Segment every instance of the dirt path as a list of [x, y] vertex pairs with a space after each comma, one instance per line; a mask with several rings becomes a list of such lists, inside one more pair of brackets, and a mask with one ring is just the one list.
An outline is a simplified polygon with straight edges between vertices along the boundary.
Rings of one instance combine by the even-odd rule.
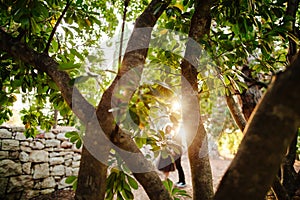
[[[213, 183], [214, 189], [215, 191], [223, 175], [231, 162], [232, 161], [228, 159], [217, 158], [213, 159], [210, 159], [213, 177]], [[182, 157], [182, 164], [185, 174], [187, 186], [188, 187], [184, 188], [191, 196], [192, 194], [191, 175], [189, 162], [186, 154], [185, 153]], [[140, 186], [138, 190], [133, 192], [136, 200], [149, 200], [149, 199], [142, 187]], [[178, 180], [178, 176], [177, 171], [170, 173], [170, 177], [169, 177], [175, 184]], [[161, 179], [163, 179], [163, 174], [159, 172]], [[190, 198], [184, 197], [186, 198], [180, 198], [183, 200], [188, 199], [192, 199]]]

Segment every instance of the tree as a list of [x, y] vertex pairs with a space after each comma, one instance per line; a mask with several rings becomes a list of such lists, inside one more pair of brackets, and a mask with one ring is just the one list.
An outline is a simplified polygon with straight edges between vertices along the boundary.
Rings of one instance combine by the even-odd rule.
[[[193, 195], [195, 199], [237, 199], [245, 195], [245, 199], [260, 199], [265, 195], [272, 182], [283, 156], [292, 137], [283, 133], [295, 133], [298, 127], [299, 109], [296, 104], [299, 98], [296, 92], [290, 94], [287, 89], [292, 87], [294, 92], [299, 89], [297, 81], [299, 58], [283, 74], [277, 76], [273, 86], [269, 88], [264, 98], [256, 110], [245, 131], [245, 137], [237, 155], [223, 179], [215, 197], [213, 193], [211, 171], [205, 141], [207, 137], [200, 114], [199, 100], [203, 100], [203, 91], [214, 92], [207, 89], [208, 83], [216, 78], [205, 78], [201, 73], [204, 68], [216, 68], [217, 75], [225, 86], [223, 91], [231, 105], [237, 107], [230, 94], [237, 91], [241, 93], [248, 88], [241, 76], [246, 74], [238, 66], [248, 65], [255, 75], [277, 73], [277, 69], [283, 67], [283, 58], [286, 54], [287, 36], [294, 39], [293, 33], [286, 31], [292, 18], [286, 17], [284, 22], [279, 21], [284, 15], [285, 1], [274, 2], [250, 1], [240, 2], [222, 1], [218, 2], [208, 1], [162, 1], [156, 0], [139, 2], [119, 1], [74, 1], [60, 2], [55, 0], [44, 2], [32, 0], [28, 2], [18, 1], [1, 3], [1, 29], [0, 33], [2, 100], [4, 105], [1, 114], [1, 120], [7, 120], [11, 114], [7, 106], [11, 105], [14, 99], [12, 94], [21, 88], [24, 93], [33, 90], [38, 94], [36, 98], [45, 101], [49, 98], [62, 115], [66, 115], [67, 105], [86, 127], [83, 138], [84, 144], [76, 194], [76, 199], [104, 199], [106, 191], [106, 182], [108, 167], [107, 161], [113, 153], [117, 160], [121, 158], [123, 167], [128, 168], [137, 181], [143, 186], [150, 199], [168, 199], [172, 198], [156, 173], [153, 166], [145, 157], [139, 148], [146, 144], [151, 144], [153, 149], [158, 147], [155, 138], [159, 135], [147, 135], [146, 140], [133, 137], [137, 129], [139, 133], [145, 130], [151, 132], [151, 127], [147, 119], [151, 119], [149, 112], [150, 108], [166, 104], [157, 98], [159, 91], [171, 92], [172, 88], [161, 83], [138, 86], [142, 79], [143, 71], [156, 66], [160, 70], [159, 62], [169, 65], [164, 74], [151, 73], [152, 80], [156, 76], [167, 83], [172, 83], [172, 72], [181, 74], [181, 91], [183, 102], [182, 119], [188, 135], [194, 137], [188, 149], [193, 183]], [[113, 5], [130, 20], [135, 19], [134, 28], [128, 41], [124, 55], [113, 78], [107, 85], [103, 85], [101, 101], [92, 104], [80, 89], [82, 82], [89, 81], [85, 73], [97, 76], [106, 70], [94, 72], [89, 69], [84, 69], [77, 63], [92, 55], [87, 48], [72, 48], [79, 41], [88, 46], [94, 45], [104, 32], [111, 36], [116, 25], [113, 9]], [[150, 48], [152, 40], [162, 44], [167, 43], [172, 46], [172, 51], [162, 48], [158, 50]], [[33, 119], [39, 124], [42, 119], [27, 118], [26, 123], [29, 136], [34, 134]], [[179, 31], [189, 35], [176, 35], [185, 42], [174, 41], [173, 36], [165, 33], [172, 31]], [[204, 50], [213, 58], [216, 64], [209, 62], [202, 57]], [[118, 197], [130, 195], [130, 190], [123, 193], [117, 192]], [[155, 25], [165, 28], [158, 32], [153, 32]], [[281, 51], [275, 52], [273, 43], [281, 47]], [[59, 26], [65, 32], [65, 36], [59, 35]], [[175, 114], [171, 113], [170, 120], [177, 121]], [[249, 56], [255, 56], [254, 62], [249, 63]], [[252, 162], [250, 168], [245, 160]], [[135, 13], [131, 10], [144, 10]], [[281, 122], [273, 126], [274, 121]], [[231, 184], [234, 178], [237, 184]], [[127, 117], [131, 118], [130, 122], [126, 121]], [[125, 12], [130, 5], [129, 13]], [[110, 24], [109, 29], [104, 23]], [[117, 172], [111, 172], [115, 177]], [[266, 159], [269, 155], [273, 159]], [[232, 194], [233, 189], [238, 192]], [[185, 53], [181, 58], [180, 53]], [[205, 172], [198, 175], [199, 171]]]
[[[240, 148], [235, 158], [226, 173], [215, 196], [215, 199], [262, 199], [272, 183], [287, 149], [294, 137], [294, 132], [298, 129], [299, 124], [294, 122], [298, 120], [298, 115], [297, 106], [293, 106], [292, 101], [300, 98], [292, 91], [286, 89], [295, 84], [297, 74], [294, 70], [298, 71], [299, 67], [299, 59], [297, 59], [284, 74], [278, 75], [277, 79], [265, 95], [257, 109], [254, 116], [250, 121], [245, 131], [246, 132]], [[261, 162], [269, 166], [267, 170]], [[267, 140], [268, 137], [272, 137], [272, 140]], [[259, 154], [266, 154], [262, 156], [256, 156]], [[278, 122], [277, 126], [272, 122]], [[278, 145], [274, 145], [274, 142], [278, 142]], [[236, 191], [235, 193], [227, 192], [229, 191]], [[265, 123], [271, 123], [269, 126]]]
[[[262, 96], [262, 92], [261, 88], [266, 89], [268, 84], [265, 79], [263, 83], [261, 78], [257, 77], [255, 78], [257, 72], [256, 69], [258, 68], [250, 68], [248, 61], [243, 64], [239, 73], [241, 77], [247, 85], [247, 89], [243, 89], [240, 93], [232, 83], [229, 86], [231, 91], [231, 95], [225, 97], [227, 101], [232, 114], [236, 121], [240, 129], [243, 131], [246, 125], [246, 121], [248, 121], [255, 107]], [[290, 146], [287, 154], [282, 164], [282, 168], [279, 174], [279, 178], [283, 184], [275, 180], [273, 184], [273, 189], [276, 195], [280, 199], [287, 195], [291, 198], [294, 194], [297, 187], [296, 181], [297, 177], [293, 166], [295, 161], [296, 156], [297, 132], [295, 137]], [[295, 27], [296, 21], [296, 15], [299, 2], [295, 1], [287, 1], [287, 7], [281, 10], [282, 15], [276, 15], [277, 17], [283, 15], [283, 22], [287, 23], [280, 26], [289, 26], [289, 28], [285, 34], [289, 35], [290, 33], [294, 37], [298, 37], [297, 31]], [[296, 55], [297, 51], [295, 39], [288, 38], [289, 44], [287, 59], [287, 63], [291, 63], [291, 58]], [[240, 102], [240, 106], [234, 101], [233, 95], [237, 96]], [[249, 27], [245, 29], [250, 29]], [[279, 9], [278, 7], [275, 9]]]

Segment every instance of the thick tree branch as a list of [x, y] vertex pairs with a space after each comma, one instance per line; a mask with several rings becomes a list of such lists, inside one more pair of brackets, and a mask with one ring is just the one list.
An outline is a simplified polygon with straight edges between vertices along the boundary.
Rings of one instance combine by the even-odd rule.
[[[288, 31], [292, 34], [298, 36], [296, 37], [300, 37], [300, 35], [297, 35], [296, 26], [295, 27], [296, 19], [296, 14], [298, 10], [299, 4], [299, 0], [288, 0], [288, 3], [286, 12], [286, 16], [292, 17], [292, 20], [287, 23], [292, 23], [291, 26], [292, 26], [292, 30]], [[289, 38], [289, 48], [287, 58], [287, 60], [291, 63], [293, 59], [292, 60], [293, 56], [297, 53], [297, 45], [295, 41], [293, 39]]]
[[247, 124], [247, 122], [243, 114], [239, 105], [235, 100], [233, 94], [229, 94], [231, 95], [226, 95], [226, 99], [227, 105], [229, 109], [234, 120], [241, 131], [243, 132]]
[[[235, 94], [236, 93], [232, 91], [229, 89], [233, 87], [231, 85], [227, 86], [224, 81], [224, 79], [221, 74], [222, 74], [220, 67], [217, 67], [215, 68], [218, 74], [218, 76], [222, 82], [226, 90], [227, 88], [230, 92], [230, 94], [226, 94], [225, 97], [227, 105], [232, 116], [236, 124], [242, 132], [246, 126], [247, 122], [241, 108], [239, 103], [235, 100], [234, 95], [239, 94], [236, 96], [239, 97], [240, 95], [239, 91]], [[219, 65], [217, 66], [221, 66], [220, 62], [217, 58], [216, 63]]]
[[181, 82], [182, 86], [181, 90], [182, 94], [182, 116], [184, 128], [188, 138], [193, 141], [188, 142], [189, 147], [188, 150], [188, 154], [191, 168], [193, 189], [193, 199], [204, 200], [212, 199], [213, 195], [212, 175], [207, 146], [207, 135], [200, 117], [200, 109], [199, 100], [197, 95], [198, 91], [198, 85], [197, 70], [199, 63], [199, 59], [201, 55], [202, 48], [199, 44], [200, 40], [209, 34], [211, 22], [210, 10], [212, 5], [212, 1], [203, 0], [195, 1], [195, 10], [191, 22], [189, 33], [189, 39], [186, 45], [185, 55], [180, 67], [182, 76]]
[[62, 13], [56, 22], [56, 23], [52, 30], [47, 43], [45, 48], [44, 53], [46, 53], [47, 54], [49, 50], [51, 43], [52, 40], [57, 29], [57, 28], [59, 25], [66, 12], [71, 4], [71, 0], [68, 0], [66, 5]]
[[[95, 125], [95, 108], [90, 104], [86, 100], [77, 89], [74, 85], [71, 84], [71, 80], [68, 74], [64, 71], [58, 70], [59, 64], [54, 59], [43, 53], [38, 53], [29, 48], [24, 44], [13, 38], [2, 30], [0, 28], [0, 50], [9, 54], [25, 63], [29, 64], [35, 67], [40, 73], [44, 72], [52, 78], [59, 88], [63, 97], [73, 112], [83, 123], [87, 128], [86, 135], [98, 135], [102, 133], [94, 134], [95, 131], [99, 131], [99, 122], [96, 130], [90, 131], [89, 123], [93, 122]], [[80, 173], [84, 171], [84, 167], [88, 166], [92, 170], [100, 176], [94, 177], [83, 177], [93, 181], [86, 182], [79, 177], [78, 184], [78, 193], [86, 188], [92, 193], [87, 195], [86, 192], [81, 192], [82, 196], [76, 196], [76, 199], [88, 198], [103, 199], [105, 194], [105, 188], [106, 172], [107, 166], [94, 158], [86, 148], [85, 139], [84, 141], [83, 153], [81, 161]], [[99, 148], [105, 148], [108, 144], [99, 143]], [[103, 142], [109, 143], [104, 136]]]
[[300, 108], [299, 104], [300, 98], [298, 91], [300, 91], [300, 57], [299, 54], [296, 60], [284, 73], [278, 75], [258, 105], [245, 130], [245, 135], [242, 141], [238, 152], [224, 176], [215, 195], [215, 200], [233, 200], [242, 199], [246, 200], [263, 199], [271, 185], [279, 169], [280, 165], [289, 145], [293, 139], [295, 133], [300, 125]]
[[[122, 157], [126, 163], [133, 172], [134, 175], [144, 188], [150, 199], [171, 199], [170, 195], [164, 187], [158, 175], [154, 171], [153, 165], [147, 161], [136, 145], [131, 136], [127, 134], [120, 128], [116, 128], [119, 124], [115, 120], [114, 115], [118, 115], [120, 111], [112, 113], [111, 109], [117, 107], [121, 104], [129, 102], [131, 96], [138, 86], [150, 43], [152, 29], [158, 19], [170, 2], [170, 0], [165, 1], [159, 0], [152, 0], [145, 10], [136, 20], [134, 29], [128, 42], [124, 57], [118, 73], [116, 77], [108, 89], [104, 93], [97, 109], [97, 117], [100, 123], [101, 128], [106, 136], [112, 140], [119, 148], [113, 147]], [[119, 94], [123, 91], [123, 98], [116, 98], [115, 94]]]
[[25, 63], [29, 64], [35, 67], [39, 71], [43, 73], [44, 72], [51, 77], [53, 81], [57, 84], [62, 95], [69, 106], [73, 111], [76, 116], [85, 124], [87, 123], [92, 115], [95, 111], [95, 108], [90, 104], [85, 99], [76, 88], [71, 84], [71, 80], [68, 74], [64, 71], [58, 69], [59, 65], [54, 59], [45, 54], [37, 52], [29, 48], [23, 43], [12, 37], [0, 28], [0, 50], [9, 54], [15, 58], [20, 60]]

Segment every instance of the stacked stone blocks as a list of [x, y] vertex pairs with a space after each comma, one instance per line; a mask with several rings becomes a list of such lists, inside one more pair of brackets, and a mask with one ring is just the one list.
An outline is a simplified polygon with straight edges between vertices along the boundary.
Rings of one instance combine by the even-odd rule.
[[77, 149], [74, 144], [69, 141], [69, 139], [65, 137], [65, 133], [69, 131], [74, 131], [74, 128], [67, 127], [63, 127], [39, 134], [36, 138], [26, 138], [24, 135], [25, 128], [21, 127], [0, 127], [0, 199], [6, 200], [21, 199], [29, 199], [35, 196], [52, 192], [59, 189], [70, 189], [73, 187], [65, 183], [66, 178], [70, 176], [78, 176], [81, 154], [81, 149]]

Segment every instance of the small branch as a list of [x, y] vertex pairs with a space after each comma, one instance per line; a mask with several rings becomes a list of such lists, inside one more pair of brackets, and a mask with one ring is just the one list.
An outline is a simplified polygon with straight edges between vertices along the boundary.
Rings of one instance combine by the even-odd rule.
[[249, 87], [255, 85], [262, 86], [260, 87], [267, 88], [268, 86], [269, 85], [265, 83], [257, 80], [254, 78], [248, 76], [244, 73], [243, 72], [241, 73], [236, 71], [236, 70], [232, 70], [234, 71], [240, 75], [246, 82], [248, 82], [252, 83], [247, 86]]
[[123, 44], [124, 33], [126, 18], [127, 8], [130, 0], [125, 0], [124, 5], [123, 19], [121, 33], [120, 44], [119, 51], [119, 55], [118, 64], [120, 67], [121, 63], [122, 52]]
[[[296, 15], [298, 8], [299, 4], [299, 0], [288, 0], [288, 3], [286, 12], [286, 16], [289, 16], [293, 18], [292, 23], [292, 30], [290, 31], [289, 32], [294, 35], [297, 35], [296, 30], [295, 24], [296, 20]], [[289, 39], [289, 46], [287, 58], [287, 59], [290, 64], [293, 59], [293, 57], [297, 52], [297, 45], [295, 41], [290, 38]]]
[[228, 97], [226, 94], [226, 101], [232, 116], [234, 119], [237, 125], [243, 133], [246, 126], [247, 122], [244, 115], [243, 114], [238, 103], [234, 100], [233, 94], [230, 94]]
[[277, 200], [288, 200], [290, 199], [288, 194], [286, 190], [282, 184], [281, 183], [278, 177], [276, 176], [273, 182], [271, 190], [272, 190]]
[[57, 28], [65, 14], [71, 4], [71, 2], [72, 1], [68, 0], [66, 5], [62, 13], [58, 19], [49, 37], [48, 41], [46, 45], [46, 47], [44, 51], [44, 53], [48, 53], [51, 43], [52, 40], [57, 29]]

